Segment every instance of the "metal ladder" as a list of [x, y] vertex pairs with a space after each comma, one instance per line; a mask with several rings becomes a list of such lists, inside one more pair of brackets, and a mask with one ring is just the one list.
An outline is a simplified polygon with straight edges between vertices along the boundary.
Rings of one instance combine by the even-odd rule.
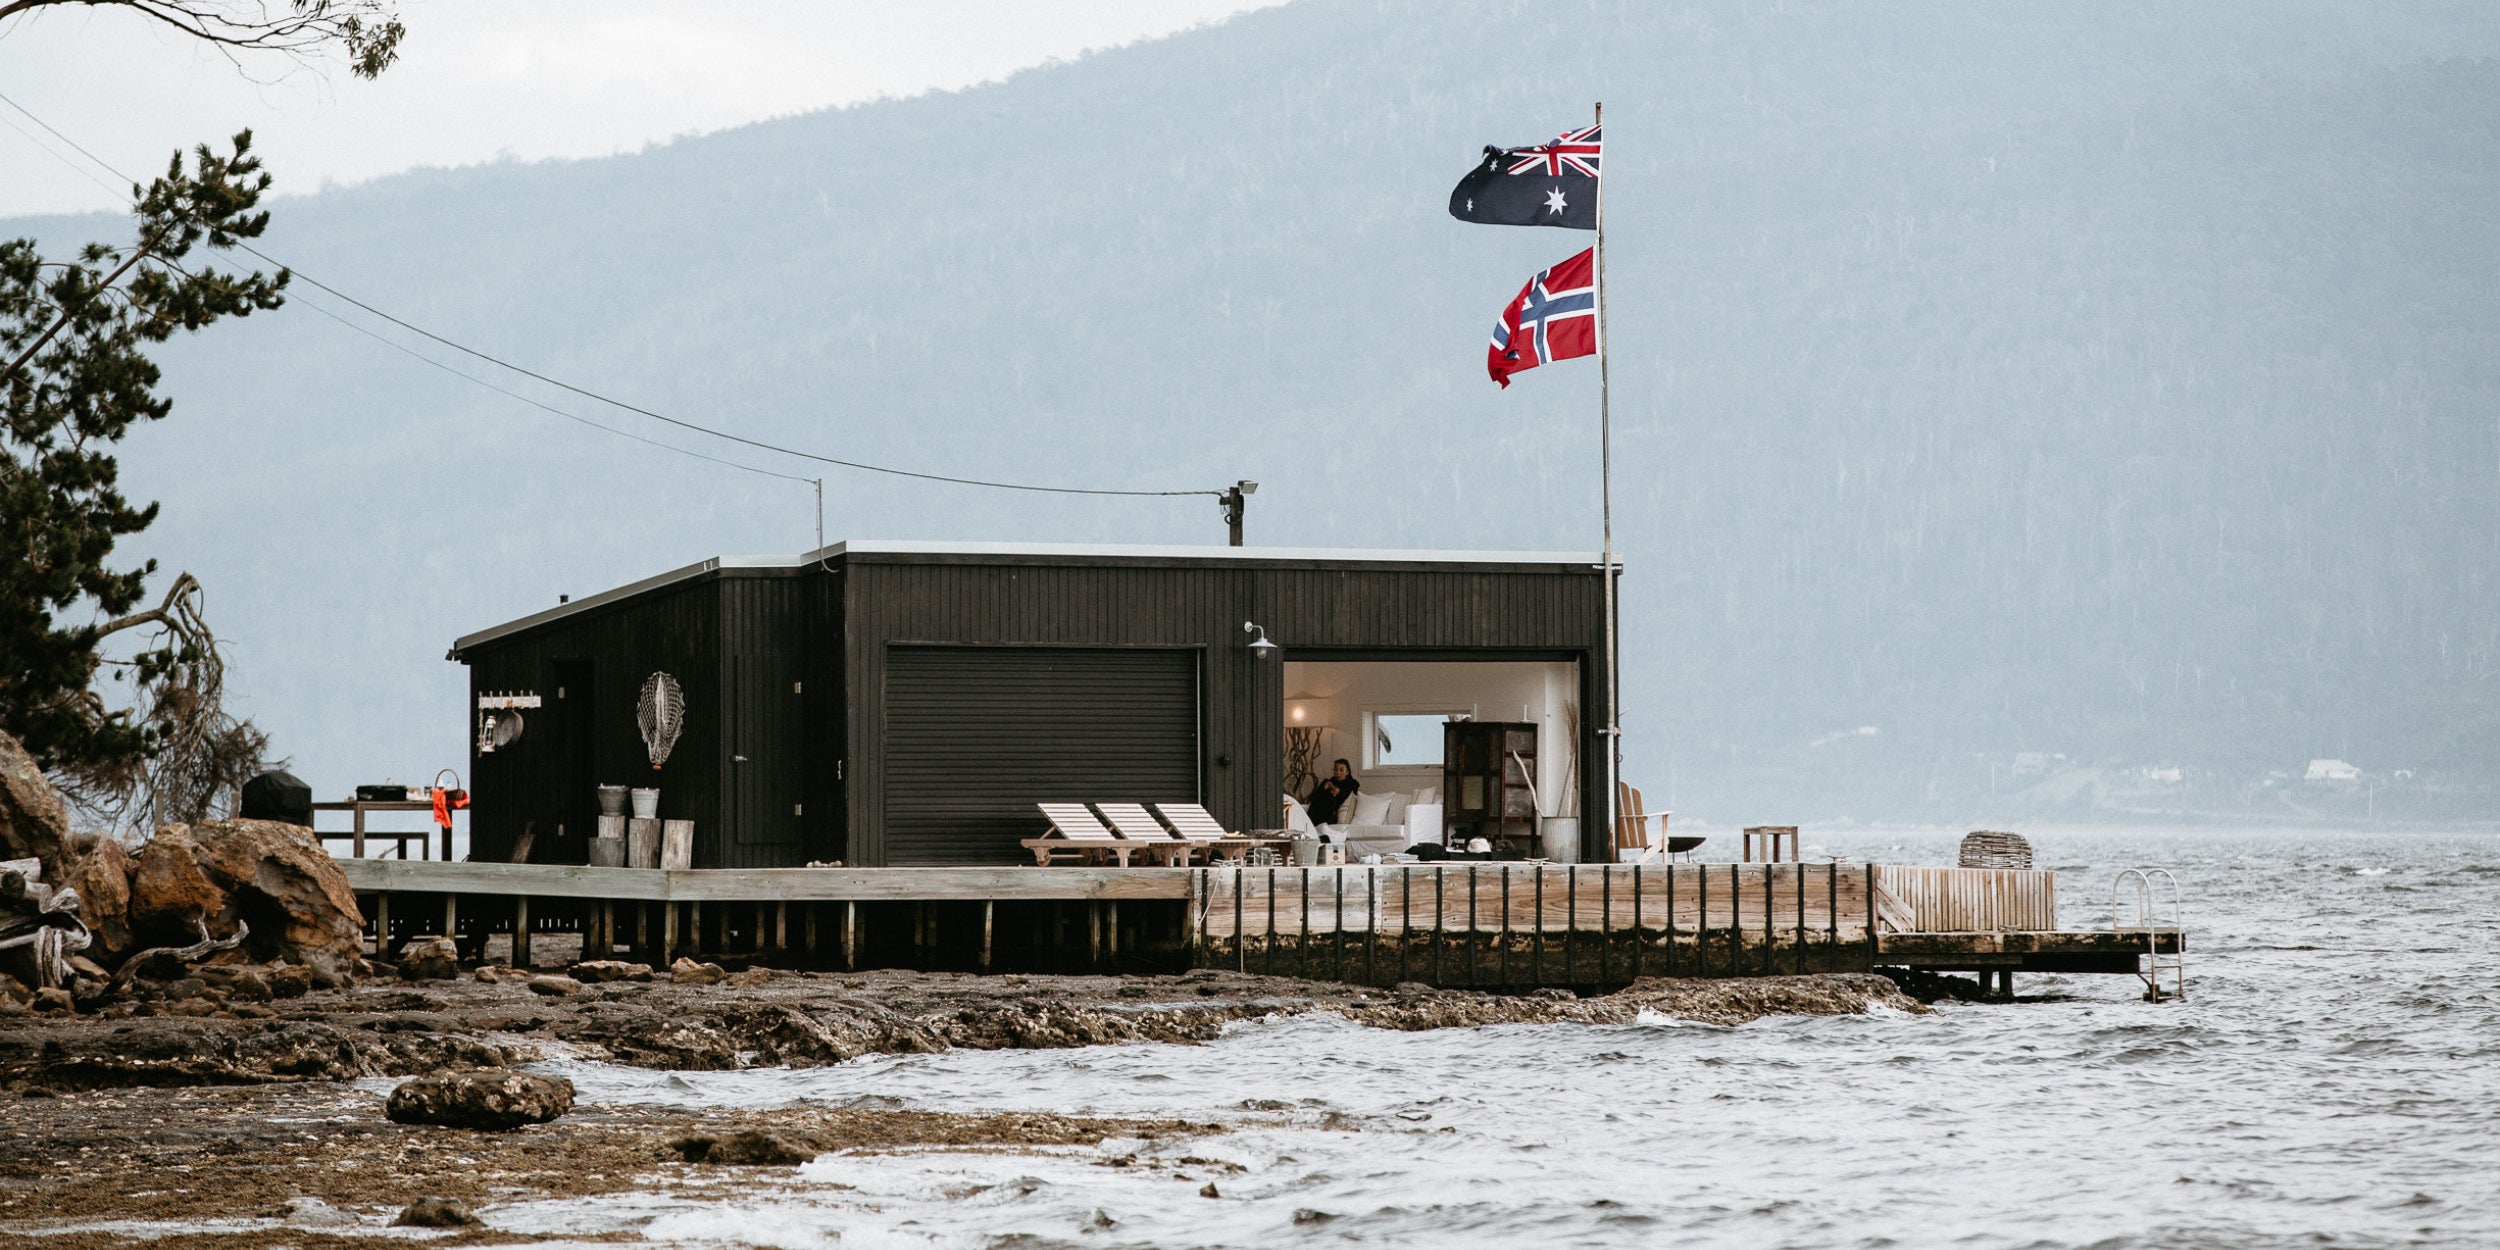
[[[2140, 934], [2145, 944], [2138, 960], [2138, 975], [2146, 983], [2145, 1001], [2152, 1002], [2185, 998], [2184, 909], [2182, 889], [2170, 870], [2161, 868], [2128, 868], [2118, 873], [2113, 883], [2112, 928], [2121, 935]], [[2162, 951], [2160, 938], [2165, 934], [2175, 935], [2170, 952]], [[2171, 979], [2171, 988], [2166, 994], [2161, 984], [2166, 973]], [[2166, 911], [2161, 904], [2165, 902], [2163, 884], [2167, 885]]]

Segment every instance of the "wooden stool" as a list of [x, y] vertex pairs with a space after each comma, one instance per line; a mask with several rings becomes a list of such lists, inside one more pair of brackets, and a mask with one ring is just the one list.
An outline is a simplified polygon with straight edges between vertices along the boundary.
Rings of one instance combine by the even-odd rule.
[[[1756, 862], [1757, 839], [1764, 858], [1770, 862], [1780, 862], [1783, 858], [1792, 862], [1799, 860], [1798, 826], [1756, 826], [1745, 828], [1742, 833], [1743, 861]], [[1783, 840], [1786, 845], [1786, 856], [1780, 854]]]

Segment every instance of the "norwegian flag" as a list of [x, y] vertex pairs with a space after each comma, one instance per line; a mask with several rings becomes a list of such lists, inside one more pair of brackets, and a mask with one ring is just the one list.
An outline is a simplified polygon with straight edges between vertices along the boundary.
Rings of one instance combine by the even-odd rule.
[[1507, 389], [1511, 375], [1550, 361], [1594, 354], [1597, 350], [1596, 297], [1592, 248], [1537, 274], [1505, 309], [1493, 333], [1487, 368], [1493, 380]]
[[1478, 165], [1457, 184], [1450, 197], [1449, 212], [1461, 220], [1483, 224], [1538, 225], [1577, 229], [1595, 229], [1602, 150], [1601, 125], [1566, 132], [1549, 143], [1515, 148], [1486, 147]]

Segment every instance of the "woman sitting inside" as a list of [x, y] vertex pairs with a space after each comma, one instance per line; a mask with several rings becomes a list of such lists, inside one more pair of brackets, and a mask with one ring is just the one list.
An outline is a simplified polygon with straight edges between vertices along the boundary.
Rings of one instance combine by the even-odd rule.
[[1314, 825], [1340, 824], [1341, 812], [1359, 790], [1360, 784], [1351, 774], [1349, 761], [1340, 757], [1334, 763], [1331, 776], [1317, 784], [1306, 801], [1307, 814]]

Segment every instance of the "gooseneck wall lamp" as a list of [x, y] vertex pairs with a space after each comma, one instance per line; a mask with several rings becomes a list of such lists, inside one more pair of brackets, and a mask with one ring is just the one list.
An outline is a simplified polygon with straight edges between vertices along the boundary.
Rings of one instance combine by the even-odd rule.
[[1252, 639], [1247, 645], [1256, 660], [1267, 660], [1282, 648], [1268, 639], [1263, 628], [1252, 622], [1244, 621], [1243, 628], [1246, 633], [1252, 635]]

